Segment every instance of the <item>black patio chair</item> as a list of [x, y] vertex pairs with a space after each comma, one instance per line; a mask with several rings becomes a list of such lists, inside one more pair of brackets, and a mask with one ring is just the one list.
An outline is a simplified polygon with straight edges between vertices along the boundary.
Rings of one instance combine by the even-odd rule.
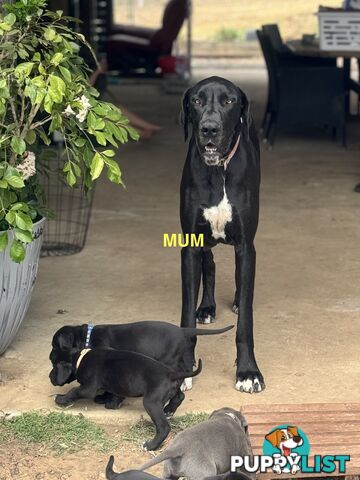
[[342, 69], [335, 67], [299, 65], [294, 65], [282, 62], [278, 53], [272, 46], [269, 36], [258, 30], [257, 33], [267, 68], [269, 80], [268, 97], [262, 128], [264, 139], [269, 145], [273, 145], [278, 130], [291, 127], [310, 126], [328, 128], [334, 137], [341, 138], [345, 146], [346, 140], [345, 84]]
[[283, 41], [279, 28], [277, 24], [268, 24], [262, 26], [262, 30], [269, 38], [272, 46], [278, 55], [279, 61], [283, 64], [311, 66], [336, 66], [336, 59], [330, 58], [321, 58], [305, 56], [294, 54], [291, 50]]

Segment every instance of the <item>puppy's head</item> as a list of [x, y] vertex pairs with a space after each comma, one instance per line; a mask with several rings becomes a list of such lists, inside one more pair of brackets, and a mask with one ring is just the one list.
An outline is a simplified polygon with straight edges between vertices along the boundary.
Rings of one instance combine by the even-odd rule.
[[76, 378], [72, 362], [72, 358], [74, 354], [82, 349], [83, 347], [81, 343], [81, 331], [85, 328], [86, 331], [86, 325], [84, 326], [65, 326], [61, 328], [54, 334], [52, 342], [52, 349], [49, 358], [53, 367], [49, 375], [52, 384], [59, 386], [72, 382]]
[[283, 454], [287, 455], [291, 453], [291, 450], [303, 444], [303, 440], [298, 432], [298, 428], [294, 426], [288, 426], [284, 428], [277, 429], [270, 433], [265, 437], [272, 445], [280, 450]]
[[49, 375], [50, 380], [53, 385], [57, 386], [61, 386], [67, 383], [70, 383], [76, 379], [76, 370], [74, 362], [74, 357], [78, 351], [74, 349], [67, 351], [59, 352], [58, 358], [56, 363], [53, 363], [53, 367]]
[[248, 424], [246, 419], [243, 414], [239, 411], [229, 407], [224, 407], [211, 413], [210, 418], [209, 416], [210, 419], [217, 416], [228, 416], [232, 418], [241, 428], [245, 433], [248, 437]]
[[216, 166], [221, 164], [221, 160], [228, 156], [235, 145], [242, 130], [249, 138], [249, 127], [251, 119], [249, 111], [249, 102], [244, 92], [230, 81], [220, 77], [210, 77], [200, 82], [185, 92], [182, 103], [182, 122], [184, 129], [185, 141], [187, 138], [189, 125], [191, 124], [198, 151], [203, 161], [209, 166]]

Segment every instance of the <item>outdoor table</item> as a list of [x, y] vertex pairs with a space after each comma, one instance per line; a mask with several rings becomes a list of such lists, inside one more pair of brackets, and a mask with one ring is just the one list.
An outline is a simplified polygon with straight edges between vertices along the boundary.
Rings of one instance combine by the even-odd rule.
[[301, 40], [293, 40], [287, 42], [287, 45], [294, 54], [302, 56], [325, 58], [343, 58], [343, 67], [347, 91], [352, 90], [356, 92], [360, 97], [360, 83], [350, 78], [350, 66], [352, 58], [360, 59], [360, 51], [334, 50], [321, 50], [319, 44], [306, 44]]

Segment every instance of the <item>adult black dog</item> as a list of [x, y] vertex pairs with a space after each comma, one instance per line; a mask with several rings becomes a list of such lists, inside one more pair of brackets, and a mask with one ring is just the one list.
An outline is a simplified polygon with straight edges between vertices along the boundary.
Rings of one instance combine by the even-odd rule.
[[77, 380], [80, 386], [74, 388], [64, 395], [57, 395], [54, 400], [58, 406], [69, 406], [80, 398], [94, 399], [99, 391], [106, 391], [122, 400], [128, 397], [143, 397], [143, 404], [146, 411], [156, 426], [156, 434], [153, 439], [144, 443], [144, 447], [148, 450], [155, 450], [160, 446], [170, 432], [170, 425], [166, 417], [173, 415], [186, 397], [180, 388], [181, 384], [185, 377], [191, 377], [199, 374], [202, 368], [201, 359], [195, 372], [176, 372], [162, 363], [142, 354], [126, 351], [121, 351], [109, 348], [97, 348], [90, 350], [84, 350], [80, 353], [68, 353], [68, 362], [57, 369], [62, 379], [68, 376]]
[[[209, 323], [215, 320], [216, 307], [214, 295], [215, 283], [215, 265], [211, 248], [220, 243], [234, 246], [236, 271], [235, 275], [236, 291], [232, 309], [238, 316], [236, 337], [237, 355], [236, 389], [250, 393], [262, 391], [265, 387], [263, 377], [257, 365], [254, 353], [253, 326], [253, 298], [255, 271], [255, 257], [254, 238], [257, 230], [259, 209], [260, 164], [259, 143], [250, 112], [249, 102], [244, 92], [228, 80], [218, 77], [211, 77], [200, 82], [186, 92], [183, 98], [182, 119], [186, 141], [190, 123], [192, 130], [187, 157], [183, 171], [180, 194], [180, 215], [183, 234], [204, 234], [204, 247], [183, 247], [181, 254], [182, 290], [182, 327], [194, 327], [196, 322]], [[203, 298], [196, 311], [201, 275], [203, 279]]]
[[[181, 328], [166, 322], [152, 321], [143, 321], [129, 324], [109, 325], [100, 325], [94, 326], [85, 324], [80, 326], [65, 326], [59, 329], [53, 336], [50, 358], [53, 366], [49, 376], [53, 385], [61, 385], [74, 381], [73, 377], [66, 375], [66, 381], [61, 375], [64, 369], [57, 370], [67, 361], [69, 351], [74, 353], [79, 352], [85, 348], [109, 347], [120, 350], [129, 350], [147, 355], [177, 371], [190, 371], [193, 364], [192, 360], [193, 355], [190, 343], [191, 338], [198, 335], [211, 335], [223, 333], [234, 327], [230, 326], [221, 329], [211, 330], [192, 328]], [[116, 408], [116, 402], [112, 402], [110, 397], [96, 399], [109, 408]]]

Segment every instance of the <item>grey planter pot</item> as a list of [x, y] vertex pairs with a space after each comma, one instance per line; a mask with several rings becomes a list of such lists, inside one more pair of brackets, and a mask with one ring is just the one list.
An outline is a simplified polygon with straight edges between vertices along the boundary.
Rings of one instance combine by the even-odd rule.
[[12, 239], [12, 234], [9, 235], [9, 243], [5, 251], [0, 253], [0, 355], [4, 353], [14, 338], [26, 314], [31, 298], [32, 292], [36, 279], [39, 259], [42, 242], [45, 219], [42, 219], [34, 225], [34, 241], [26, 245], [26, 256], [23, 262], [19, 264], [15, 263], [10, 259], [9, 252]]

